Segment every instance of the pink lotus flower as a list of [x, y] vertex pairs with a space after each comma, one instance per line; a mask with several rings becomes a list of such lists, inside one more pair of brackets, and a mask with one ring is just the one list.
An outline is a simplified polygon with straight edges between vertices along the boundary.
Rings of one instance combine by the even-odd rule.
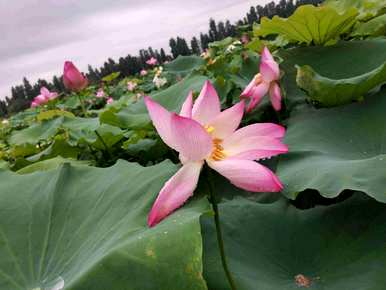
[[249, 191], [260, 192], [279, 192], [283, 187], [276, 175], [267, 168], [254, 161], [259, 159], [271, 157], [288, 151], [287, 146], [281, 142], [285, 132], [283, 127], [269, 123], [253, 124], [237, 130], [244, 112], [244, 104], [243, 100], [232, 107], [221, 112], [219, 98], [216, 91], [208, 80], [204, 86], [197, 100], [193, 103], [192, 93], [189, 94], [183, 105], [179, 115], [168, 111], [149, 97], [145, 97], [145, 102], [151, 119], [162, 140], [170, 147], [179, 152], [179, 158], [183, 165], [174, 176], [167, 181], [161, 190], [154, 204], [148, 217], [148, 224], [151, 228], [183, 204], [193, 193], [196, 187], [201, 169], [205, 162], [213, 169], [228, 179], [236, 186]]
[[134, 90], [135, 89], [137, 85], [136, 83], [132, 81], [128, 81], [127, 84], [127, 88], [129, 92], [130, 90], [130, 92]]
[[58, 95], [56, 92], [50, 92], [46, 87], [42, 87], [40, 90], [40, 95], [36, 96], [33, 100], [31, 104], [31, 107], [34, 108], [41, 105], [45, 104], [51, 100], [56, 99]]
[[248, 44], [250, 40], [249, 41], [249, 37], [248, 34], [243, 34], [241, 38], [241, 42], [244, 44]]
[[269, 92], [270, 98], [272, 105], [276, 111], [280, 111], [281, 107], [281, 98], [282, 100], [281, 91], [278, 82], [280, 76], [280, 72], [278, 63], [274, 60], [271, 54], [265, 46], [261, 55], [260, 71], [252, 80], [242, 93], [240, 97], [241, 99], [245, 99], [250, 98], [249, 104], [247, 108], [247, 112], [252, 111], [261, 101], [264, 96]]
[[70, 90], [73, 91], [80, 91], [84, 89], [88, 85], [88, 81], [86, 77], [81, 73], [80, 72], [72, 62], [68, 61], [66, 61], [64, 65], [63, 82], [65, 87]]
[[146, 76], [148, 74], [147, 70], [143, 69], [140, 71], [140, 75], [142, 76]]
[[153, 66], [157, 64], [158, 62], [156, 58], [152, 57], [146, 61], [146, 64]]
[[33, 101], [31, 103], [31, 108], [34, 108], [39, 106], [39, 104], [37, 102]]
[[108, 103], [106, 104], [110, 104], [114, 101], [112, 97], [109, 97], [106, 102]]
[[96, 94], [96, 97], [99, 98], [104, 98], [105, 97], [105, 93], [103, 89], [101, 88], [99, 89], [98, 90]]

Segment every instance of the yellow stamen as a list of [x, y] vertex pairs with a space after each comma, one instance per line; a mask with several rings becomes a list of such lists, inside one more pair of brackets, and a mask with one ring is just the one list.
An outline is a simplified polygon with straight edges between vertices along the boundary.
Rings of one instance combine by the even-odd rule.
[[224, 149], [221, 144], [222, 142], [222, 140], [220, 139], [213, 139], [213, 150], [211, 156], [212, 159], [216, 161], [219, 161], [225, 158], [226, 156]]
[[213, 132], [213, 131], [216, 129], [212, 126], [207, 125], [204, 127], [205, 129], [209, 134]]
[[259, 73], [255, 75], [255, 81], [256, 85], [258, 85], [262, 82], [262, 78], [260, 73]]

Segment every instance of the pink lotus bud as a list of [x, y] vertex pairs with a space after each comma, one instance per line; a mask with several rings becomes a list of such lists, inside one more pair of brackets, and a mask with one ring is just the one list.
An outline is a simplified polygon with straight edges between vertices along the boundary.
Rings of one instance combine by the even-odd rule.
[[34, 108], [39, 106], [39, 104], [37, 102], [33, 101], [32, 100], [31, 107], [32, 108]]
[[146, 61], [146, 64], [153, 66], [157, 64], [158, 62], [156, 58], [152, 57]]
[[66, 61], [64, 65], [63, 82], [66, 88], [72, 91], [80, 91], [86, 87], [87, 87], [88, 83], [88, 81], [86, 77], [81, 73], [79, 71], [72, 62], [68, 61]]
[[146, 76], [148, 74], [147, 70], [144, 70], [144, 69], [140, 71], [140, 75], [142, 76]]
[[107, 104], [111, 104], [113, 102], [113, 98], [111, 97], [110, 96], [107, 100]]

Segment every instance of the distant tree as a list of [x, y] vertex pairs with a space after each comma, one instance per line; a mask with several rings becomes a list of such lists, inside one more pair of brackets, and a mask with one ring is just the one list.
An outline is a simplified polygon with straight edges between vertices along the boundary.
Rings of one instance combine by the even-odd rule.
[[222, 22], [219, 22], [217, 26], [218, 36], [219, 39], [223, 39], [227, 37], [225, 26], [224, 22], [220, 21]]
[[250, 7], [250, 10], [248, 14], [247, 12], [247, 19], [249, 25], [250, 23], [250, 25], [259, 20], [259, 18], [255, 7], [251, 6], [253, 7]]
[[211, 18], [209, 22], [209, 34], [208, 32], [211, 41], [216, 41], [220, 39], [219, 36], [216, 23], [214, 19]]
[[200, 55], [201, 53], [201, 52], [198, 40], [196, 37], [193, 37], [191, 41], [191, 49], [193, 54]]
[[30, 83], [26, 77], [23, 78], [24, 93], [25, 97], [29, 100], [32, 100], [36, 95], [34, 93], [32, 85]]
[[[0, 117], [4, 117], [3, 118], [7, 116], [8, 114], [7, 104], [6, 101], [0, 100]], [[7, 96], [6, 98], [8, 98]]]
[[165, 52], [165, 51], [162, 47], [160, 50], [160, 54], [161, 62], [164, 62], [168, 60], [169, 59]]
[[52, 80], [53, 90], [59, 93], [64, 92], [65, 89], [63, 84], [62, 77], [58, 77], [55, 75]]
[[178, 56], [177, 41], [173, 38], [172, 37], [169, 41], [169, 44], [173, 58], [176, 58]]
[[200, 36], [201, 49], [204, 50], [206, 50], [208, 48], [208, 44], [211, 42], [210, 37], [206, 34], [201, 33]]
[[177, 37], [177, 45], [178, 55], [189, 55], [191, 54], [191, 50], [189, 48], [185, 39], [180, 37]]
[[227, 36], [235, 37], [236, 35], [237, 34], [235, 25], [232, 25], [228, 19], [225, 24], [226, 36], [229, 37]]

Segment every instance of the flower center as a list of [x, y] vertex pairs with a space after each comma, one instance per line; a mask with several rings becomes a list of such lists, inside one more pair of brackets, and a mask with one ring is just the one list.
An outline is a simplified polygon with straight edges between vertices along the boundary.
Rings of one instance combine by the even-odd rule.
[[226, 156], [225, 152], [224, 154], [224, 149], [221, 144], [223, 140], [215, 138], [217, 139], [213, 139], [213, 150], [211, 155], [211, 159], [216, 160], [214, 161], [219, 161], [225, 158]]
[[255, 84], [258, 85], [262, 82], [262, 78], [260, 73], [259, 73], [255, 75]]
[[[213, 146], [213, 150], [211, 154], [210, 158], [216, 161], [219, 161], [225, 158], [226, 156], [224, 149], [221, 144], [222, 144], [223, 139], [214, 138], [212, 140]], [[207, 134], [211, 134], [215, 129], [213, 126], [207, 125], [203, 128], [209, 133]]]
[[203, 127], [205, 128], [204, 129], [210, 134], [216, 129], [212, 126], [207, 125]]

